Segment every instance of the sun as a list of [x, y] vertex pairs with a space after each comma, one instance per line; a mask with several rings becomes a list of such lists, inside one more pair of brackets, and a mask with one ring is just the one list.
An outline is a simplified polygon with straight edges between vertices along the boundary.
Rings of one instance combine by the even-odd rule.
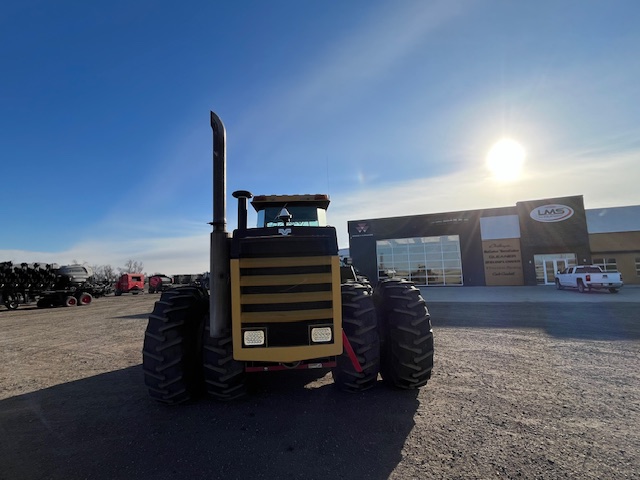
[[486, 159], [486, 165], [496, 180], [507, 182], [516, 180], [520, 177], [525, 160], [526, 154], [524, 147], [520, 143], [508, 138], [504, 138], [495, 143], [488, 152]]

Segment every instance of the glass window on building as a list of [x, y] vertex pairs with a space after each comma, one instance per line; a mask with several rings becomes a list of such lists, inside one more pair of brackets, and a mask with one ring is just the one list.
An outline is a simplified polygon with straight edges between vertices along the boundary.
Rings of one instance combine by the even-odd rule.
[[615, 258], [601, 258], [595, 257], [591, 260], [593, 264], [601, 267], [602, 270], [606, 272], [617, 272], [617, 263]]
[[639, 276], [640, 276], [640, 257], [636, 257], [635, 260], [636, 275]]
[[390, 276], [402, 277], [412, 281], [418, 285], [425, 286], [463, 285], [462, 268], [459, 235], [449, 235], [451, 236], [423, 237], [383, 240], [377, 241], [377, 261], [379, 277]]

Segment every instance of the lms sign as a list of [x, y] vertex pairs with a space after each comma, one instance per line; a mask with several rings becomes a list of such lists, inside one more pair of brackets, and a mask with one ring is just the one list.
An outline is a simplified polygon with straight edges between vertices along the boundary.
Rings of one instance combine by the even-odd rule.
[[569, 206], [558, 204], [550, 204], [537, 207], [530, 212], [530, 217], [536, 221], [545, 223], [558, 222], [563, 221], [573, 216], [574, 210]]

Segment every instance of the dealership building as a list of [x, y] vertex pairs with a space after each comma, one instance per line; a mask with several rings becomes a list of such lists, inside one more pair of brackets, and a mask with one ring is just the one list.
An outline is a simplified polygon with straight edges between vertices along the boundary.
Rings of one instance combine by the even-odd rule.
[[410, 279], [420, 286], [470, 286], [545, 285], [554, 284], [555, 272], [568, 266], [580, 264], [598, 264], [606, 271], [621, 271], [625, 284], [640, 284], [640, 206], [617, 207], [585, 210], [583, 196], [563, 197], [519, 202], [514, 206], [478, 210], [352, 221], [348, 222], [350, 256], [361, 273], [373, 279], [392, 274]]

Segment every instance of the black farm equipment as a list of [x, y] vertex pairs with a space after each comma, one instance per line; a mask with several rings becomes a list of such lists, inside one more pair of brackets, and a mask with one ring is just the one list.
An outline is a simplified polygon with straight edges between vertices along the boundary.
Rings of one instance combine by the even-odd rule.
[[23, 263], [15, 265], [11, 262], [1, 262], [0, 267], [0, 300], [9, 310], [16, 310], [20, 305], [36, 301], [39, 308], [58, 306], [88, 305], [96, 297], [104, 295], [108, 287], [105, 285], [93, 284], [86, 268], [81, 266], [66, 266], [60, 267], [56, 264]]

